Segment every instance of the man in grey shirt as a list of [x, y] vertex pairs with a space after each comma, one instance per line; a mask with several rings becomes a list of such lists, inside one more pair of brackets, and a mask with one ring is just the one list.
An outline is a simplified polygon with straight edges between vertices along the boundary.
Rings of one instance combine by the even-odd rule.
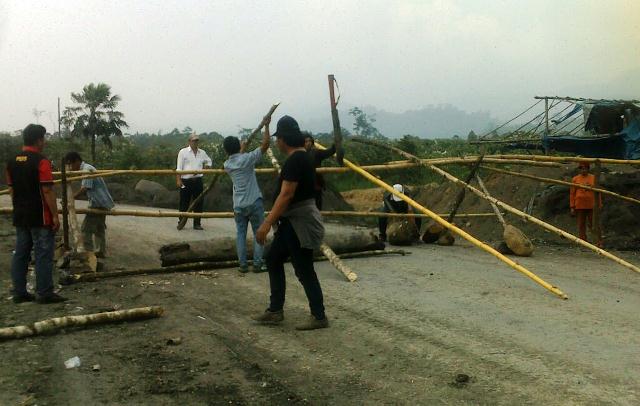
[[[87, 251], [95, 251], [97, 258], [104, 258], [106, 251], [106, 214], [87, 213], [82, 224], [81, 229], [83, 234], [84, 246]], [[102, 177], [82, 179], [81, 187], [79, 191], [75, 193], [73, 197], [77, 198], [86, 193], [89, 203], [89, 208], [100, 210], [110, 210], [115, 206], [106, 184]], [[65, 157], [66, 164], [70, 165], [72, 170], [76, 171], [78, 170], [90, 172], [95, 172], [96, 168], [82, 160], [81, 156], [76, 152], [69, 152]]]
[[239, 138], [232, 136], [226, 137], [223, 142], [223, 147], [229, 158], [223, 164], [225, 171], [230, 175], [233, 185], [233, 207], [237, 233], [236, 238], [236, 247], [241, 273], [248, 272], [247, 250], [246, 241], [248, 225], [250, 222], [254, 236], [253, 247], [253, 272], [266, 272], [262, 261], [263, 251], [263, 246], [256, 241], [255, 236], [258, 228], [264, 220], [264, 210], [262, 194], [258, 185], [255, 173], [255, 167], [261, 160], [263, 155], [269, 147], [270, 137], [269, 129], [270, 117], [265, 117], [263, 121], [265, 129], [260, 147], [250, 152], [245, 152], [246, 143], [241, 144]]

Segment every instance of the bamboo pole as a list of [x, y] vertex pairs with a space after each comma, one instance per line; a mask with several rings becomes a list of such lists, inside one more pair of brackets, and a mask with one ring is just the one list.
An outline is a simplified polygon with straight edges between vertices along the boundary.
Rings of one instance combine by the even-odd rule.
[[70, 247], [69, 242], [69, 233], [68, 210], [68, 193], [67, 182], [68, 180], [66, 176], [66, 164], [63, 158], [61, 163], [62, 175], [61, 181], [62, 187], [62, 215], [63, 221], [62, 225], [63, 233], [63, 248], [64, 252], [69, 251]]
[[[180, 171], [172, 169], [102, 169], [94, 172], [80, 171], [68, 171], [67, 175], [80, 176], [84, 175], [101, 176], [105, 177], [122, 175], [157, 176], [183, 174], [222, 174], [226, 172], [222, 169], [208, 169]], [[484, 163], [512, 165], [526, 165], [531, 166], [554, 167], [561, 165], [556, 162], [546, 162], [522, 158], [516, 159], [501, 158], [496, 155], [482, 159]], [[370, 171], [379, 171], [396, 170], [419, 167], [420, 164], [406, 160], [392, 161], [387, 163], [367, 165], [360, 166], [365, 170]], [[478, 158], [478, 156], [467, 156], [465, 157], [435, 158], [423, 159], [423, 162], [437, 165], [460, 164], [473, 164]], [[315, 170], [320, 173], [343, 173], [350, 172], [350, 168], [340, 167], [320, 167]], [[256, 168], [256, 174], [272, 174], [277, 172], [272, 168]], [[62, 172], [53, 172], [54, 176], [60, 176]], [[68, 180], [76, 180], [73, 177]], [[526, 154], [521, 157], [527, 157]]]
[[536, 180], [541, 182], [562, 185], [584, 189], [610, 196], [623, 200], [638, 204], [640, 204], [640, 200], [597, 187], [592, 187], [566, 181], [543, 177], [496, 168], [485, 166], [481, 168], [491, 171], [529, 179]]
[[76, 214], [75, 205], [75, 199], [71, 185], [72, 184], [66, 183], [66, 194], [68, 197], [67, 201], [66, 214], [68, 218], [70, 233], [73, 240], [73, 250], [80, 253], [85, 251], [83, 237], [82, 237]]
[[620, 165], [629, 165], [640, 166], [640, 160], [623, 160], [619, 159], [597, 158], [574, 157], [564, 156], [555, 156], [533, 155], [513, 154], [509, 155], [505, 154], [488, 155], [489, 158], [506, 159], [520, 159], [538, 162], [547, 162], [566, 163], [573, 162], [577, 163], [582, 162], [594, 163], [599, 160], [601, 164]]
[[[234, 268], [239, 265], [239, 260], [230, 260], [228, 261], [204, 262], [196, 262], [156, 268], [140, 269], [93, 273], [77, 274], [73, 275], [74, 280], [78, 282], [85, 282], [118, 277], [153, 274], [161, 274], [185, 272], [223, 269]], [[342, 259], [351, 259], [387, 255], [400, 255], [404, 256], [410, 254], [409, 251], [393, 249], [374, 250], [358, 252], [344, 253], [336, 256]], [[315, 262], [327, 261], [329, 260], [325, 255], [313, 257]]]
[[[600, 248], [602, 245], [602, 237], [600, 215], [600, 206], [602, 197], [600, 193], [598, 192], [594, 193], [595, 203], [593, 208], [592, 221], [592, 230], [596, 237], [597, 244]], [[595, 164], [594, 175], [594, 188], [600, 188], [601, 163], [598, 159]]]
[[[344, 164], [349, 167], [362, 176], [402, 199], [413, 207], [427, 215], [447, 229], [465, 239], [475, 246], [491, 254], [524, 275], [559, 297], [564, 299], [568, 298], [559, 288], [548, 283], [521, 265], [500, 253], [496, 250], [488, 245], [480, 241], [471, 235], [454, 225], [445, 221], [444, 219], [418, 203], [414, 200], [402, 193], [397, 192], [394, 188], [370, 174], [356, 165], [345, 159]], [[419, 160], [411, 155], [402, 151], [404, 156]], [[375, 143], [371, 144], [378, 146], [381, 144]], [[401, 151], [398, 148], [393, 150]]]
[[[507, 224], [503, 216], [498, 207], [494, 202], [490, 201], [490, 204], [501, 225], [503, 226], [503, 229], [506, 228]], [[488, 191], [481, 178], [477, 173], [476, 175], [476, 179], [480, 187], [485, 194], [489, 195]]]
[[[348, 266], [345, 265], [335, 253], [326, 243], [322, 242], [320, 246], [320, 250], [323, 254], [336, 269], [341, 272], [346, 279], [350, 282], [355, 282], [357, 279], [357, 274], [351, 270]], [[276, 170], [279, 174], [281, 171], [281, 167], [270, 146], [267, 150], [267, 153], [271, 161], [272, 165]]]
[[[471, 185], [466, 184], [454, 176], [443, 170], [432, 165], [425, 165], [440, 174], [452, 182], [463, 185], [480, 197], [488, 201], [492, 201], [498, 206], [507, 211], [544, 228], [569, 240], [587, 248], [623, 266], [636, 272], [640, 273], [640, 268], [622, 259], [617, 257], [610, 253], [574, 236], [567, 232], [551, 225], [535, 217], [525, 213], [505, 203], [485, 194]], [[399, 149], [388, 146], [382, 146], [386, 148], [390, 148], [406, 157], [412, 157], [414, 156]], [[375, 145], [381, 145], [368, 140], [365, 142]]]
[[[234, 218], [234, 212], [214, 212], [192, 213], [185, 213], [177, 211], [153, 210], [129, 210], [119, 209], [103, 210], [84, 208], [79, 208], [75, 210], [77, 214], [85, 214], [89, 213], [98, 214], [103, 214], [109, 216], [122, 216], [143, 217], [168, 218], [186, 216], [193, 218]], [[410, 214], [358, 211], [321, 211], [322, 215], [328, 217], [393, 217], [402, 218], [413, 217], [430, 218], [426, 215], [417, 213]], [[495, 213], [456, 213], [455, 217], [462, 218], [471, 218], [494, 217]], [[0, 215], [12, 214], [14, 210], [10, 207], [0, 207]], [[437, 214], [445, 218], [449, 213]], [[270, 213], [266, 210], [265, 214]]]
[[4, 340], [21, 338], [47, 334], [53, 334], [65, 329], [72, 327], [82, 327], [94, 325], [146, 319], [160, 317], [164, 311], [162, 307], [156, 306], [130, 309], [83, 315], [66, 316], [48, 319], [36, 322], [30, 325], [26, 325], [3, 328], [0, 329], [0, 340]]

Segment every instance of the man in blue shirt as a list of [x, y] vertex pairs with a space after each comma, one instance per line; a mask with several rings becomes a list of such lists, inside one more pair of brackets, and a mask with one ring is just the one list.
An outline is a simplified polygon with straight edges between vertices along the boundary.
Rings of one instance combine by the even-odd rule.
[[[83, 234], [84, 246], [87, 251], [95, 251], [96, 257], [100, 258], [104, 258], [106, 251], [106, 214], [87, 213], [82, 224], [81, 229]], [[106, 184], [102, 177], [82, 179], [81, 188], [74, 194], [73, 198], [77, 198], [86, 193], [89, 203], [89, 209], [106, 210], [110, 210], [115, 206]], [[82, 160], [81, 156], [76, 152], [69, 152], [65, 157], [65, 162], [75, 171], [79, 170], [90, 172], [95, 172], [96, 168]]]
[[229, 158], [224, 163], [224, 169], [230, 175], [233, 185], [233, 204], [237, 233], [236, 247], [241, 273], [248, 272], [246, 239], [248, 225], [250, 221], [254, 236], [253, 249], [253, 272], [266, 272], [262, 261], [263, 251], [263, 246], [258, 243], [255, 238], [256, 232], [264, 219], [264, 209], [262, 195], [258, 185], [255, 173], [255, 167], [261, 160], [263, 155], [269, 147], [270, 139], [269, 125], [271, 117], [265, 117], [263, 121], [265, 129], [260, 147], [250, 152], [245, 152], [246, 143], [241, 144], [239, 138], [232, 136], [226, 137], [223, 142], [223, 147]]

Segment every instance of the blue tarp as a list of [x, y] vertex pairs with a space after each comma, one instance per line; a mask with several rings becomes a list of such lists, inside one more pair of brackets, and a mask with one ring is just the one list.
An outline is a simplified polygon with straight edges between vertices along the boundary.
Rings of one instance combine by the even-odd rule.
[[[546, 133], [542, 139], [544, 150], [549, 151], [568, 152], [581, 155], [585, 157], [623, 159], [640, 159], [640, 117], [637, 113], [638, 106], [629, 103], [599, 102], [593, 105], [585, 126], [585, 130], [595, 133], [614, 133], [609, 135], [581, 136], [550, 136]], [[622, 121], [621, 114], [624, 114], [625, 110], [637, 112], [626, 127], [622, 129]], [[574, 115], [577, 108], [569, 114]]]

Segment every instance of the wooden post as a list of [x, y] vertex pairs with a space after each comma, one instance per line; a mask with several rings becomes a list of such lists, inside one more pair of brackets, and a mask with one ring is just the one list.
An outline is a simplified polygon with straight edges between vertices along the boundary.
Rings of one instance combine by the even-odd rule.
[[[595, 200], [592, 219], [592, 232], [597, 245], [600, 247], [602, 246], [602, 235], [600, 223], [600, 204], [602, 196], [599, 192], [595, 192], [594, 195]], [[599, 160], [595, 160], [594, 178], [595, 177], [594, 183], [594, 187], [598, 188], [600, 184], [601, 164]]]
[[70, 250], [69, 239], [69, 232], [68, 209], [68, 194], [67, 185], [66, 168], [66, 164], [63, 157], [61, 161], [61, 172], [62, 198], [63, 236], [63, 243], [65, 252]]
[[548, 135], [549, 133], [549, 119], [548, 112], [549, 114], [548, 102], [549, 98], [545, 97], [545, 134]]
[[342, 144], [342, 136], [341, 129], [337, 107], [337, 102], [335, 98], [334, 83], [336, 82], [333, 74], [329, 74], [328, 77], [330, 97], [330, 102], [333, 127], [334, 142], [336, 149], [336, 160], [339, 165], [343, 166], [344, 150]]

